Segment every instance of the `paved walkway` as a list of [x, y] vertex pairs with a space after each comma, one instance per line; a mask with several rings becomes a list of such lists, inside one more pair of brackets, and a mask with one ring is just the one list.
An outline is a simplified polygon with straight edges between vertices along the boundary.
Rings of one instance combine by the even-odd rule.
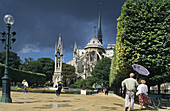
[[[124, 111], [124, 99], [114, 94], [110, 94], [107, 96], [106, 96], [102, 93], [91, 95], [86, 95], [66, 94], [61, 94], [58, 98], [55, 94], [39, 93], [30, 93], [24, 94], [21, 92], [11, 92], [12, 103], [0, 103], [0, 111]], [[137, 107], [139, 106], [135, 104], [134, 109], [134, 111], [142, 111]], [[155, 109], [151, 108], [147, 108], [147, 110], [145, 108], [145, 111], [157, 111]], [[2, 91], [0, 91], [0, 99], [2, 95]], [[162, 109], [164, 110], [159, 110], [162, 111], [169, 111], [166, 109]]]

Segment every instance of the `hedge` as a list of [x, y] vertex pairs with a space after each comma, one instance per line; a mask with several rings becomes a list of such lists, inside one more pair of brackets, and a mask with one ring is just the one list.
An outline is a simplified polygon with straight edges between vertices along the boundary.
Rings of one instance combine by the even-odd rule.
[[[46, 79], [46, 75], [41, 73], [36, 73], [28, 71], [24, 71], [12, 68], [9, 68], [8, 73], [9, 77], [11, 78], [11, 82], [16, 82], [14, 83], [18, 82], [22, 82], [23, 79], [28, 80], [26, 81], [30, 84], [28, 85], [35, 85], [33, 84], [40, 85], [44, 85]], [[4, 70], [5, 66], [4, 64], [0, 64], [0, 77], [1, 79], [4, 75]], [[0, 78], [0, 86], [2, 86], [2, 81]]]

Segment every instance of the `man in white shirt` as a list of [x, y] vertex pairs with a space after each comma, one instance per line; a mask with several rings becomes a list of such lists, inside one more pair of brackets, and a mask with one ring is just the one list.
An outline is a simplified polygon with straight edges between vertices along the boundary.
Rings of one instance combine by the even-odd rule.
[[23, 93], [27, 93], [28, 82], [25, 80], [23, 80], [22, 83], [24, 85], [24, 89]]
[[126, 89], [125, 104], [125, 111], [127, 111], [129, 106], [129, 97], [131, 100], [131, 106], [130, 111], [133, 111], [134, 103], [134, 98], [136, 89], [138, 85], [138, 83], [134, 78], [134, 73], [130, 73], [130, 78], [128, 78], [122, 81], [122, 89], [124, 90], [125, 87]]

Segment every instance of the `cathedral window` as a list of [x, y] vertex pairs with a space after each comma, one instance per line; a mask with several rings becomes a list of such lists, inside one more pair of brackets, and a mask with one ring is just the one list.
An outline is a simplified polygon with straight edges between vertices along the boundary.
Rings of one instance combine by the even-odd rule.
[[95, 57], [95, 52], [93, 51], [92, 50], [90, 60], [93, 61], [94, 61]]

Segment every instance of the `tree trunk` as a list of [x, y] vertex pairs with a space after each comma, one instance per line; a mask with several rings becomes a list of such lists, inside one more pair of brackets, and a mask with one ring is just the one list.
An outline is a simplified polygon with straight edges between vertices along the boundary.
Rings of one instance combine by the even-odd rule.
[[158, 94], [160, 94], [160, 84], [158, 84]]
[[150, 85], [148, 85], [148, 95], [150, 92]]

